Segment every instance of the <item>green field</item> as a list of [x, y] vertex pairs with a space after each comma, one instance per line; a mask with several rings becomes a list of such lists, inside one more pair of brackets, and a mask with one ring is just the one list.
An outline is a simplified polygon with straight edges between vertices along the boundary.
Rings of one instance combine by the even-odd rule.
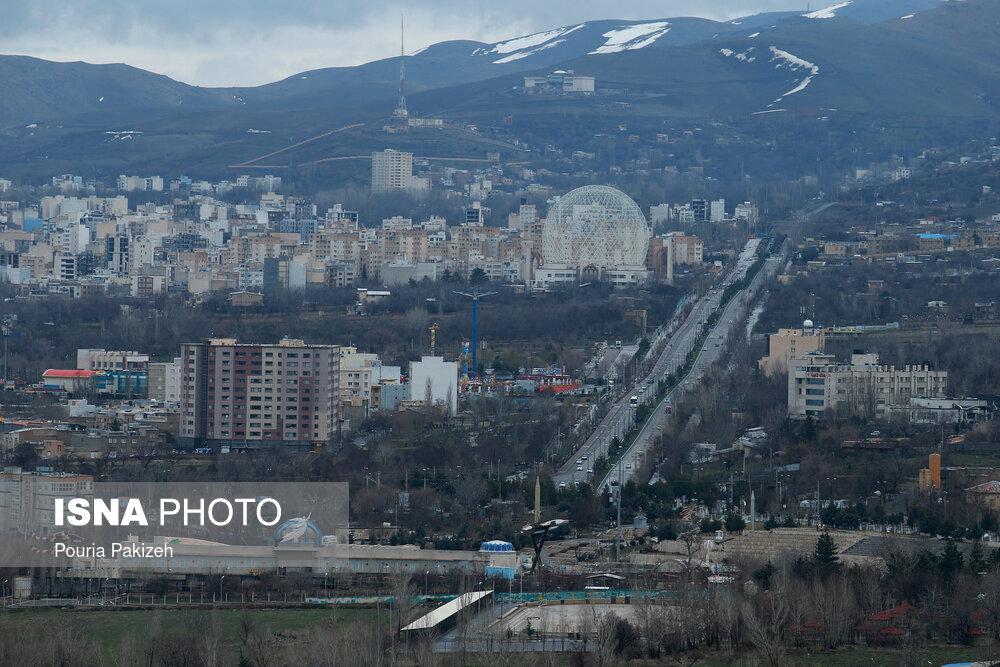
[[[20, 664], [19, 658], [37, 649], [41, 664], [46, 663], [43, 651], [53, 651], [53, 645], [80, 645], [81, 653], [95, 656], [100, 663], [114, 664], [123, 649], [130, 642], [142, 648], [183, 637], [192, 639], [207, 636], [216, 637], [219, 653], [224, 659], [224, 664], [236, 664], [245, 645], [246, 628], [250, 628], [262, 643], [291, 647], [300, 642], [307, 642], [312, 632], [346, 633], [356, 622], [372, 628], [378, 619], [388, 631], [388, 611], [371, 609], [218, 609], [207, 607], [201, 608], [150, 610], [79, 610], [45, 609], [3, 613], [0, 617], [0, 646], [16, 643], [22, 651], [17, 657], [0, 651], [0, 664]], [[92, 664], [88, 659], [78, 664]]]
[[[892, 666], [913, 665], [924, 665], [930, 667], [939, 667], [946, 664], [985, 660], [996, 657], [996, 650], [962, 646], [908, 648], [906, 649], [894, 647], [842, 647], [835, 651], [799, 650], [786, 652], [781, 664], [790, 667], [821, 665], [825, 667], [860, 667], [866, 665]], [[766, 661], [758, 655], [749, 655], [741, 656], [734, 661], [722, 655], [714, 655], [696, 663], [699, 667], [707, 667], [765, 665]]]

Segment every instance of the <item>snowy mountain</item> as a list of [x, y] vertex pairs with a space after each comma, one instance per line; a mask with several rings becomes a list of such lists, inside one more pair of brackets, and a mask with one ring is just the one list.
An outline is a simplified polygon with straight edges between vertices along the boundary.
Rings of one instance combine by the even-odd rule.
[[[254, 88], [208, 89], [196, 87], [122, 65], [101, 66], [78, 63], [56, 63], [16, 56], [0, 56], [0, 86], [5, 92], [5, 103], [0, 106], [0, 127], [41, 122], [80, 113], [99, 113], [126, 108], [217, 107], [236, 106], [266, 109], [291, 109], [330, 104], [356, 104], [393, 97], [398, 87], [399, 59], [389, 58], [353, 67], [324, 68], [295, 74], [283, 80]], [[441, 42], [406, 57], [407, 89], [409, 93], [485, 80], [499, 76], [547, 68], [586, 56], [612, 56], [653, 48], [689, 45], [732, 37], [744, 37], [785, 24], [832, 18], [874, 23], [911, 15], [939, 4], [942, 0], [846, 0], [812, 11], [764, 13], [721, 22], [697, 18], [678, 17], [639, 21], [601, 20], [560, 27], [491, 44], [471, 41]]]

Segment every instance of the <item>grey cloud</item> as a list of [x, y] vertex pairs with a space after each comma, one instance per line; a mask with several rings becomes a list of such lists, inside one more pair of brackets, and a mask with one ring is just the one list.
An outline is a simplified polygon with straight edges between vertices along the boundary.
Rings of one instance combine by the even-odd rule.
[[[256, 72], [247, 72], [246, 78], [260, 83], [265, 78], [294, 74], [285, 67], [311, 68], [350, 64], [393, 55], [400, 12], [407, 14], [407, 51], [412, 51], [444, 39], [500, 40], [536, 31], [597, 19], [642, 19], [696, 16], [721, 20], [760, 12], [803, 8], [798, 0], [717, 0], [635, 0], [625, 3], [602, 0], [508, 0], [503, 3], [461, 0], [375, 0], [371, 1], [261, 0], [174, 0], [156, 3], [139, 0], [30, 0], [0, 0], [0, 51], [64, 60], [82, 59], [100, 62], [115, 59], [176, 76], [191, 83], [222, 85], [220, 67], [253, 44], [259, 54]], [[327, 56], [317, 55], [317, 39], [336, 43]], [[173, 63], [169, 69], [158, 69], [158, 62]], [[270, 67], [265, 61], [268, 55], [274, 58]], [[107, 47], [108, 57], [102, 57], [102, 47]]]

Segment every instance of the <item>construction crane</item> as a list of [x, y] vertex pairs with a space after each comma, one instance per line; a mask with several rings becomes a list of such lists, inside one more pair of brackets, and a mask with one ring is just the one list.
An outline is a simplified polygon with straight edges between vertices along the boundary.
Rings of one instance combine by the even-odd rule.
[[475, 379], [477, 370], [476, 362], [476, 358], [478, 343], [477, 331], [478, 309], [478, 300], [484, 297], [496, 294], [496, 292], [480, 292], [478, 289], [471, 293], [455, 291], [455, 294], [471, 298], [473, 302], [472, 343], [472, 365], [471, 378]]
[[429, 327], [430, 335], [430, 346], [431, 356], [435, 356], [436, 342], [436, 331], [438, 330], [439, 326], [436, 322]]

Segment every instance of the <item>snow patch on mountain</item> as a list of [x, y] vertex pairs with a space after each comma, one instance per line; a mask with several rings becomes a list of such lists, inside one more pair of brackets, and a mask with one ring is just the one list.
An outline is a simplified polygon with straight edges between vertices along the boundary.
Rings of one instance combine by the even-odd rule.
[[586, 24], [580, 24], [575, 26], [555, 29], [505, 41], [494, 44], [492, 49], [488, 50], [482, 49], [478, 49], [472, 54], [483, 53], [490, 53], [507, 54], [537, 47], [582, 28]]
[[558, 39], [543, 44], [536, 48], [519, 51], [494, 61], [492, 62], [495, 64], [502, 64], [511, 62], [534, 55], [536, 53], [556, 46], [566, 41], [565, 39]]
[[787, 96], [801, 91], [807, 87], [811, 82], [813, 77], [819, 74], [819, 68], [814, 64], [787, 52], [770, 45], [769, 49], [773, 55], [771, 62], [778, 61], [775, 67], [779, 69], [786, 68], [794, 72], [799, 72], [806, 69], [809, 72], [803, 79], [799, 81], [795, 87], [778, 97], [774, 102], [778, 102]]
[[853, 0], [847, 0], [847, 1], [818, 10], [808, 13], [802, 15], [806, 18], [815, 19], [827, 19], [835, 17], [836, 11], [852, 4]]
[[723, 48], [718, 51], [726, 57], [733, 57], [740, 61], [749, 63], [755, 61], [757, 57], [749, 55], [754, 51], [755, 47], [750, 47], [744, 51], [739, 53], [727, 48]]
[[603, 45], [592, 51], [588, 54], [602, 54], [615, 53], [627, 50], [634, 50], [643, 48], [653, 43], [660, 37], [670, 30], [670, 23], [666, 21], [636, 24], [608, 31], [601, 35], [607, 39]]

